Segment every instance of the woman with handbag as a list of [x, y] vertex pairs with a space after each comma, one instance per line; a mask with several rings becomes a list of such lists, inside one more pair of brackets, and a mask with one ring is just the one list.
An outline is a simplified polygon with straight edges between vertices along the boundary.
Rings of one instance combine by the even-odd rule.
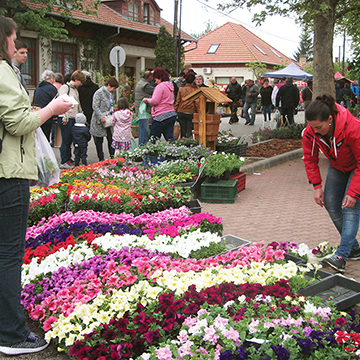
[[94, 93], [93, 102], [93, 110], [94, 110], [91, 121], [90, 130], [90, 134], [93, 136], [99, 161], [104, 161], [103, 138], [107, 137], [108, 149], [110, 157], [114, 155], [114, 148], [112, 148], [112, 134], [111, 119], [114, 112], [113, 93], [119, 86], [118, 81], [114, 77], [110, 77], [104, 85]]
[[74, 167], [74, 162], [71, 158], [72, 131], [75, 121], [75, 117], [77, 113], [82, 113], [82, 109], [80, 104], [78, 91], [77, 89], [86, 79], [85, 75], [79, 70], [75, 70], [72, 74], [69, 82], [61, 86], [58, 91], [59, 95], [67, 94], [68, 96], [72, 97], [76, 100], [77, 104], [72, 107], [69, 111], [64, 114], [59, 116], [57, 121], [60, 129], [62, 138], [62, 142], [60, 148], [61, 161], [60, 165], [60, 169], [70, 169]]
[[25, 236], [27, 228], [29, 205], [29, 180], [38, 180], [38, 170], [35, 153], [35, 130], [51, 117], [62, 114], [70, 109], [72, 103], [63, 98], [57, 98], [38, 111], [32, 111], [29, 97], [25, 89], [20, 84], [11, 64], [12, 57], [15, 52], [16, 24], [12, 19], [0, 16], [0, 161], [0, 352], [9, 355], [15, 355], [39, 352], [48, 346], [47, 342], [41, 337], [33, 333], [27, 328], [24, 314], [20, 303], [21, 297], [21, 271], [25, 249]]

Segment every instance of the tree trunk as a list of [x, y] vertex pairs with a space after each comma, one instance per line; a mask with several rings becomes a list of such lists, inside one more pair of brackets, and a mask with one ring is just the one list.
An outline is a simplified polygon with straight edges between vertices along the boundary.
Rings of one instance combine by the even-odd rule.
[[314, 19], [314, 42], [313, 49], [314, 55], [313, 70], [313, 99], [322, 94], [329, 94], [335, 97], [334, 75], [333, 58], [333, 40], [335, 20], [334, 12], [334, 8], [330, 8], [325, 16], [318, 15]]

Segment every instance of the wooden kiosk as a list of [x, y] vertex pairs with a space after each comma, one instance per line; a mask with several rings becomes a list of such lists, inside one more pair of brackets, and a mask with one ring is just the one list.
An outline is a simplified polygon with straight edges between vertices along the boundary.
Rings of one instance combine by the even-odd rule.
[[[209, 146], [212, 150], [215, 150], [215, 142], [218, 136], [221, 114], [215, 114], [215, 103], [232, 102], [232, 100], [215, 88], [201, 87], [185, 97], [184, 100], [195, 100], [199, 99], [199, 113], [195, 113], [193, 120], [194, 128], [193, 132], [196, 140], [199, 140], [200, 144], [206, 147], [207, 141]], [[206, 107], [208, 104], [208, 113], [206, 113]]]

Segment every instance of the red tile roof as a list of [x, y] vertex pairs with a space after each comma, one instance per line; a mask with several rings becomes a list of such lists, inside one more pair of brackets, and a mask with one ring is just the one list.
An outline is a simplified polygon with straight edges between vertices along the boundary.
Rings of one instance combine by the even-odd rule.
[[[198, 39], [198, 44], [196, 49], [185, 53], [185, 61], [192, 64], [233, 63], [247, 63], [253, 61], [260, 61], [263, 63], [272, 65], [283, 64], [287, 65], [294, 61], [285, 55], [239, 24], [229, 22], [204, 35]], [[207, 53], [212, 44], [219, 44], [217, 51], [213, 54]], [[186, 46], [185, 50], [196, 47], [193, 43]], [[265, 54], [261, 53], [260, 48]]]
[[[155, 34], [158, 34], [159, 30], [159, 26], [151, 25], [133, 21], [128, 20], [123, 16], [104, 4], [100, 4], [97, 11], [97, 15], [88, 15], [79, 10], [70, 10], [74, 18], [75, 19], [83, 21], [96, 23], [101, 25], [119, 27], [131, 30]], [[22, 0], [23, 3], [27, 5], [31, 9], [37, 9], [45, 6], [41, 4], [35, 4], [27, 0]], [[173, 25], [161, 18], [161, 25], [164, 25], [169, 32], [173, 35]], [[93, 0], [83, 0], [82, 2], [85, 8], [93, 4]], [[182, 31], [182, 38], [190, 41], [195, 39]]]

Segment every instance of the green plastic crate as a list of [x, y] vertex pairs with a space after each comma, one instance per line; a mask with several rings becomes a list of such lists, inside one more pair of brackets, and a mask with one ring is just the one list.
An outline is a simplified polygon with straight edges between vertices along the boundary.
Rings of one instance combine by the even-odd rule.
[[216, 182], [209, 183], [206, 179], [201, 185], [201, 201], [209, 203], [234, 203], [237, 195], [237, 186], [238, 182], [237, 179], [231, 179], [229, 180], [220, 180]]

